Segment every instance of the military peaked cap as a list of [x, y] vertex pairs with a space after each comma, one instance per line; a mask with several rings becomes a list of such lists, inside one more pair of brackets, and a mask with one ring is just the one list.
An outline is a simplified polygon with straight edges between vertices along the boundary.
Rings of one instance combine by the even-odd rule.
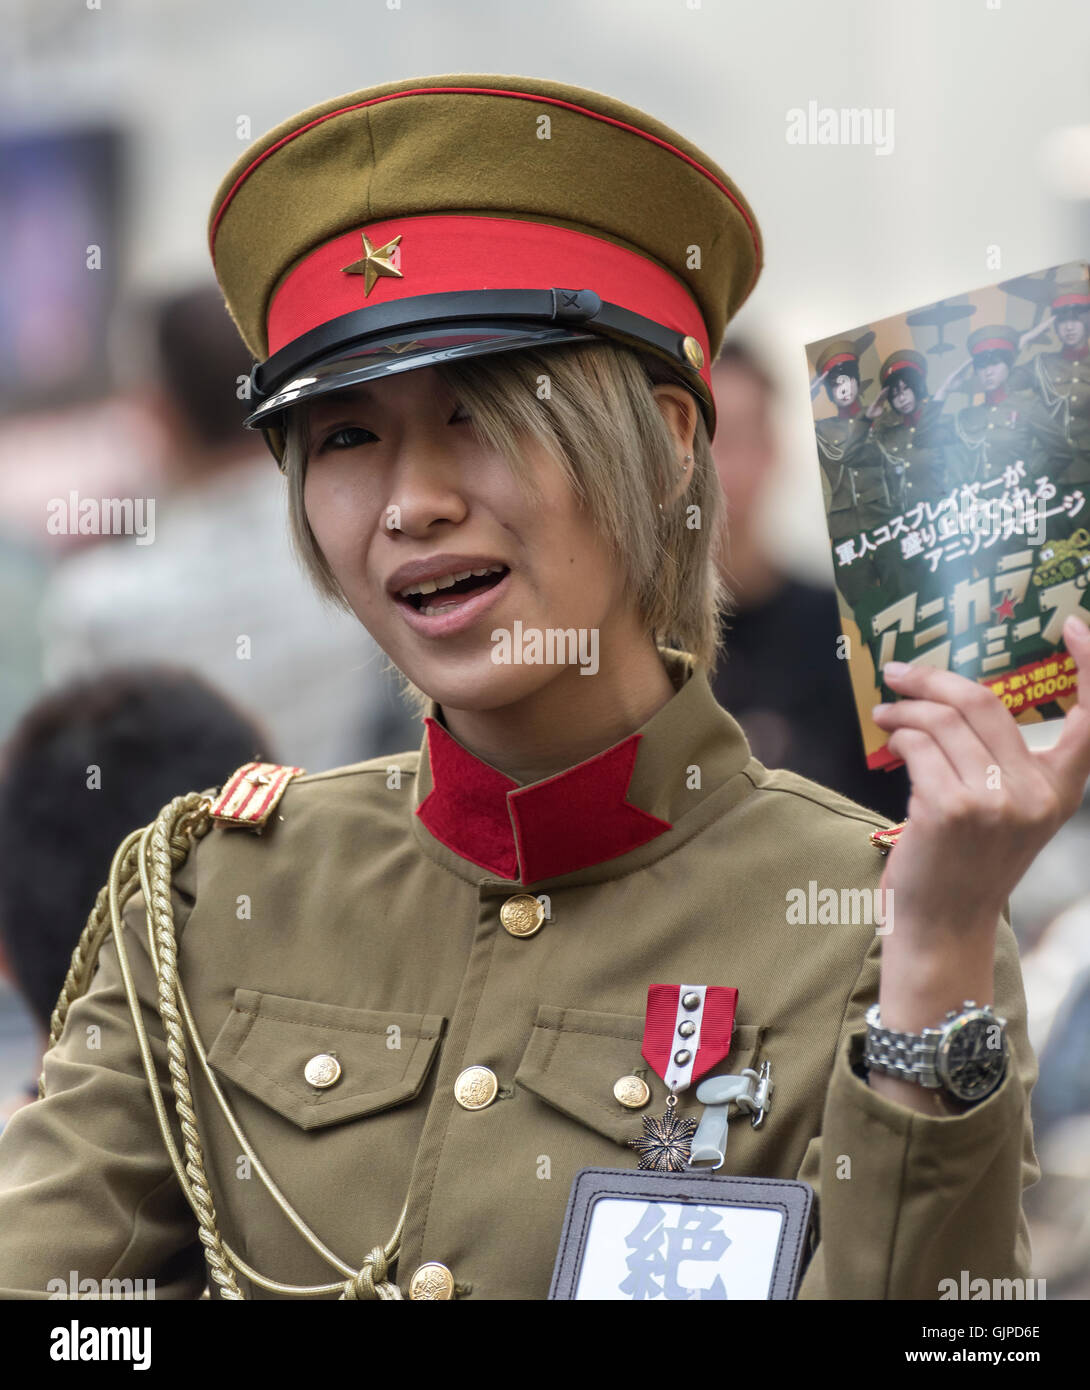
[[669, 361], [701, 402], [710, 430], [715, 428], [709, 372], [727, 323], [751, 291], [761, 268], [761, 237], [752, 211], [729, 177], [699, 149], [659, 121], [611, 97], [553, 81], [500, 75], [447, 75], [390, 83], [328, 100], [286, 121], [258, 140], [234, 163], [215, 195], [209, 223], [210, 251], [227, 306], [254, 358], [252, 427], [264, 428], [275, 453], [283, 409], [296, 402], [393, 372], [500, 351], [604, 336]]

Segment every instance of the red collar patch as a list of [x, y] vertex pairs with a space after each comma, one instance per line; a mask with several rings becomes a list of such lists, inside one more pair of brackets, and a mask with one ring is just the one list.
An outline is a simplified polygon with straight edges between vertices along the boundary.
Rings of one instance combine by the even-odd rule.
[[503, 878], [529, 883], [569, 873], [624, 855], [671, 829], [671, 824], [632, 805], [625, 799], [634, 768], [641, 734], [636, 734], [578, 765], [543, 781], [522, 786], [468, 752], [433, 717], [425, 719], [433, 787], [415, 812], [432, 835], [459, 856]]

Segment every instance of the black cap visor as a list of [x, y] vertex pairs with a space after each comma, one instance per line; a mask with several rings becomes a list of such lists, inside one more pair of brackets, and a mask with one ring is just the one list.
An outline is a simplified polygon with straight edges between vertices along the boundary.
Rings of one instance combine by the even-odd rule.
[[270, 395], [263, 398], [244, 423], [249, 428], [283, 427], [283, 412], [294, 405], [379, 378], [437, 364], [508, 351], [561, 343], [587, 341], [599, 335], [555, 325], [477, 322], [471, 325], [450, 325], [416, 334], [403, 328], [362, 346], [344, 348], [309, 364]]
[[261, 429], [278, 463], [283, 459], [285, 411], [299, 403], [389, 375], [433, 365], [514, 350], [608, 338], [665, 358], [678, 368], [704, 409], [710, 431], [714, 429], [714, 405], [698, 374], [698, 365], [686, 358], [695, 341], [601, 298], [591, 290], [550, 289], [454, 292], [412, 298], [343, 315], [305, 333], [253, 368], [251, 383], [255, 408], [244, 422], [248, 428]]

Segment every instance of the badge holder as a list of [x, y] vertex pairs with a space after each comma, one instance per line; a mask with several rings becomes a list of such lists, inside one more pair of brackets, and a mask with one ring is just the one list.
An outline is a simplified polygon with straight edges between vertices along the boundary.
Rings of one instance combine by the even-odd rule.
[[575, 1175], [549, 1295], [550, 1300], [790, 1300], [795, 1298], [806, 1260], [813, 1193], [808, 1184], [774, 1179], [719, 1177], [695, 1172], [661, 1173], [629, 1169], [587, 1168]]

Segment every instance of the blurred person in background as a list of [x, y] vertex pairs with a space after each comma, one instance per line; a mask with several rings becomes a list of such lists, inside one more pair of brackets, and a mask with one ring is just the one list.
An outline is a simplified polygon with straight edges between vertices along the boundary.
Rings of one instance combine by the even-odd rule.
[[419, 742], [419, 731], [378, 648], [352, 617], [324, 604], [312, 591], [291, 551], [283, 492], [276, 487], [275, 466], [263, 443], [241, 425], [246, 403], [238, 397], [252, 366], [215, 287], [189, 290], [154, 306], [153, 321], [155, 376], [152, 405], [166, 434], [168, 494], [156, 508], [149, 543], [136, 544], [130, 535], [98, 543], [61, 562], [42, 604], [43, 669], [50, 684], [123, 666], [164, 660], [188, 667], [263, 719], [284, 758], [313, 772]]
[[[1036, 1147], [1043, 1176], [1026, 1201], [1037, 1269], [1048, 1278], [1051, 1298], [1090, 1298], [1090, 892], [1058, 913], [1023, 960], [1030, 1032], [1039, 1055], [1040, 1076], [1031, 1098]], [[1086, 837], [1090, 829], [1090, 800], [1084, 800], [1081, 812], [1068, 824], [1073, 832], [1081, 832], [1081, 846], [1067, 836], [1064, 852], [1072, 858], [1085, 852]]]
[[0, 741], [8, 733], [39, 690], [41, 657], [39, 630], [34, 616], [49, 576], [44, 556], [11, 526], [3, 525], [0, 532], [0, 624]]
[[[0, 771], [0, 970], [24, 999], [37, 1026], [39, 1051], [44, 1050], [54, 1009], [75, 948], [118, 843], [132, 830], [147, 823], [179, 787], [217, 787], [240, 763], [271, 759], [267, 733], [204, 682], [183, 671], [155, 667], [129, 670], [69, 684], [39, 701], [26, 713], [3, 751]], [[16, 1108], [37, 1097], [37, 1072], [14, 1094], [0, 1097], [0, 1129]]]
[[834, 588], [814, 586], [791, 575], [786, 556], [771, 553], [758, 528], [758, 518], [765, 491], [776, 471], [775, 388], [770, 374], [746, 344], [727, 342], [712, 373], [719, 421], [712, 449], [728, 507], [721, 574], [732, 601], [723, 622], [724, 656], [712, 683], [717, 699], [742, 725], [754, 755], [767, 766], [786, 768], [825, 785], [894, 821], [905, 820], [910, 781], [903, 766], [888, 772], [867, 769], [846, 658], [838, 657], [839, 613]]

